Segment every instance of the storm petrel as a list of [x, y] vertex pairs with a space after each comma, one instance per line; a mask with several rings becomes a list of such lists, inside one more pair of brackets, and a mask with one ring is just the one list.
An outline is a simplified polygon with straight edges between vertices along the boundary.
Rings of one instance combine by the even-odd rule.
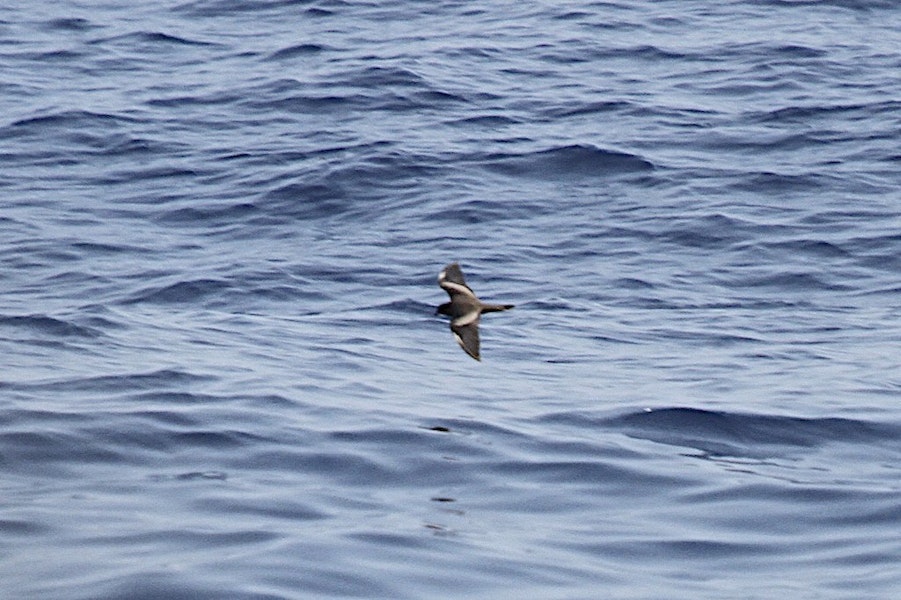
[[514, 307], [514, 305], [486, 304], [480, 301], [471, 288], [466, 285], [462, 271], [458, 263], [450, 263], [440, 273], [438, 279], [439, 286], [449, 294], [451, 301], [440, 305], [437, 309], [437, 313], [451, 317], [450, 328], [456, 340], [465, 352], [475, 359], [480, 361], [480, 344], [478, 328], [479, 321], [482, 313], [504, 311]]

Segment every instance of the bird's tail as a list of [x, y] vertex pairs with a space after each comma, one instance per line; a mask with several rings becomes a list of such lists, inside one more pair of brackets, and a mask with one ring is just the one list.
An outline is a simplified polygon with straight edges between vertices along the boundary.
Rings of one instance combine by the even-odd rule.
[[515, 305], [509, 304], [500, 305], [498, 304], [483, 304], [481, 308], [483, 313], [492, 312], [496, 312], [508, 310], [514, 308]]

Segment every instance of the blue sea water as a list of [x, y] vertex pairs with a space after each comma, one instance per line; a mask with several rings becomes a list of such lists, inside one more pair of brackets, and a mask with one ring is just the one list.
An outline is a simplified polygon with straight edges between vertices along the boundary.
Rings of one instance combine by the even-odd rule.
[[[4, 3], [0, 12], [0, 597], [17, 599], [582, 598], [651, 599], [897, 599], [901, 589], [901, 4], [884, 0], [672, 2], [401, 2], [197, 0], [193, 1]], [[482, 320], [482, 362], [466, 357], [433, 307], [446, 300], [436, 273], [456, 260], [481, 298], [518, 305]]]

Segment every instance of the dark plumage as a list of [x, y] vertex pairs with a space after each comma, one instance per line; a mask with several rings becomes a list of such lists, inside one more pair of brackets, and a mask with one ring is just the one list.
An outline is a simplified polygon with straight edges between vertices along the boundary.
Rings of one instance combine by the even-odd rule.
[[478, 328], [479, 321], [482, 313], [503, 311], [515, 307], [510, 304], [486, 304], [481, 302], [472, 290], [466, 285], [461, 268], [458, 263], [451, 263], [440, 272], [438, 279], [439, 286], [449, 294], [450, 301], [441, 305], [437, 309], [437, 313], [451, 317], [450, 328], [456, 340], [465, 352], [476, 360], [480, 360], [480, 344]]

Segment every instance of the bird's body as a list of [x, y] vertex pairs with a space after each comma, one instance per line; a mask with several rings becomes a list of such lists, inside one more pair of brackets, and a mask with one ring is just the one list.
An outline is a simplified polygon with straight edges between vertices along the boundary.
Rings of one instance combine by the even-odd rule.
[[451, 317], [450, 328], [456, 340], [465, 352], [476, 360], [480, 360], [480, 344], [478, 328], [479, 321], [482, 313], [503, 311], [514, 307], [514, 305], [488, 304], [482, 303], [465, 282], [462, 271], [458, 263], [451, 263], [440, 272], [438, 280], [439, 286], [449, 294], [450, 301], [441, 305], [437, 309], [437, 313]]

